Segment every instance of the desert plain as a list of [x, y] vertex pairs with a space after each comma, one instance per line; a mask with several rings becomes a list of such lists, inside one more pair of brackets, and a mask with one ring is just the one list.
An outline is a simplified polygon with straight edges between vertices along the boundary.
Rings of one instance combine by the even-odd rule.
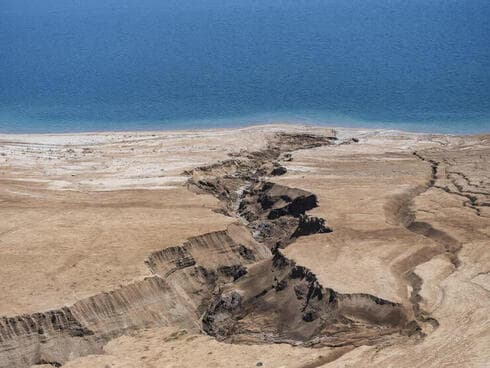
[[197, 131], [113, 132], [66, 134], [0, 135], [0, 367], [134, 368], [187, 367], [465, 367], [490, 367], [490, 135], [457, 136], [368, 129], [354, 129], [278, 124], [241, 128]]

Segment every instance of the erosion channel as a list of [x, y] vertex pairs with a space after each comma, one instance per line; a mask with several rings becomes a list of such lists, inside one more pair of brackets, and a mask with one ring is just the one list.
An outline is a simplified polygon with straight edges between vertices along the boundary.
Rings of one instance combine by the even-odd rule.
[[28, 367], [34, 364], [51, 364], [59, 367], [67, 361], [83, 355], [102, 353], [102, 347], [109, 340], [135, 329], [169, 325], [209, 334], [219, 340], [231, 343], [287, 343], [297, 345], [338, 347], [381, 343], [398, 336], [423, 336], [417, 320], [413, 320], [402, 305], [367, 294], [344, 294], [320, 284], [314, 273], [284, 256], [281, 250], [295, 241], [298, 237], [331, 232], [324, 219], [310, 216], [306, 212], [318, 206], [316, 194], [267, 181], [268, 177], [286, 174], [286, 169], [279, 162], [291, 160], [291, 151], [335, 144], [335, 137], [300, 134], [277, 134], [262, 151], [244, 152], [225, 161], [186, 172], [190, 177], [187, 185], [191, 191], [215, 195], [222, 205], [222, 213], [237, 219], [236, 223], [223, 230], [190, 238], [182, 245], [161, 250], [149, 255], [146, 262], [153, 276], [108, 292], [98, 294], [57, 310], [26, 315], [0, 318], [0, 367]]

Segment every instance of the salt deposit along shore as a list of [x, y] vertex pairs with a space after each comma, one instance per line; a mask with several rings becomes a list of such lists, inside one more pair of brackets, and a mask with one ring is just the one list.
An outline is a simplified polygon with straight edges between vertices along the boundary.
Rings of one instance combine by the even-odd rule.
[[278, 124], [243, 128], [195, 131], [119, 132], [31, 135], [0, 135], [0, 367], [255, 367], [488, 367], [490, 355], [490, 135], [454, 136], [382, 130], [342, 129]]

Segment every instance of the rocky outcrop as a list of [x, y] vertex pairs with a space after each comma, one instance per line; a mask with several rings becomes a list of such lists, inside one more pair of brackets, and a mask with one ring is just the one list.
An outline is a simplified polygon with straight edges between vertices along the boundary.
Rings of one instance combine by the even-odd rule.
[[70, 308], [61, 308], [63, 309], [28, 315], [24, 315], [12, 317], [1, 317], [0, 322], [0, 367], [25, 367], [44, 362], [54, 362], [60, 364], [70, 358], [75, 350], [80, 355], [101, 351], [101, 348], [93, 332], [81, 323], [72, 312]]
[[277, 250], [273, 258], [250, 267], [247, 274], [237, 281], [226, 285], [220, 293], [216, 295], [203, 317], [203, 330], [216, 338], [230, 342], [279, 343], [283, 342], [298, 345], [321, 345], [336, 346], [356, 344], [371, 344], [383, 336], [395, 333], [413, 334], [418, 331], [418, 325], [409, 321], [402, 306], [367, 294], [340, 294], [331, 289], [323, 287], [312, 272], [288, 259]]

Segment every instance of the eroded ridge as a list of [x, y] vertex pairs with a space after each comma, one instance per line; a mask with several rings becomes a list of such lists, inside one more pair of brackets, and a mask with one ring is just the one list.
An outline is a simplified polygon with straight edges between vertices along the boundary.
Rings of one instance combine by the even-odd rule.
[[58, 366], [79, 356], [102, 353], [102, 346], [111, 339], [136, 329], [163, 326], [175, 326], [197, 332], [201, 330], [199, 321], [202, 314], [206, 309], [214, 291], [220, 285], [239, 278], [247, 272], [246, 265], [272, 257], [267, 247], [254, 241], [246, 230], [238, 226], [232, 225], [225, 231], [214, 232], [191, 238], [184, 245], [169, 248], [150, 254], [146, 262], [154, 275], [112, 291], [98, 294], [57, 310], [34, 314], [0, 318], [0, 368], [29, 367], [34, 364], [49, 362]]
[[313, 193], [268, 182], [267, 177], [286, 173], [279, 160], [291, 160], [290, 151], [331, 144], [333, 137], [296, 134], [279, 134], [274, 137], [267, 148], [260, 152], [242, 153], [243, 158], [236, 158], [190, 171], [189, 187], [217, 196], [223, 205], [223, 212], [240, 220], [223, 231], [213, 232], [190, 238], [182, 245], [164, 249], [150, 254], [145, 262], [153, 275], [115, 290], [98, 294], [57, 310], [0, 319], [0, 367], [28, 367], [33, 364], [47, 363], [57, 366], [83, 355], [102, 353], [102, 346], [111, 339], [136, 329], [170, 325], [195, 331], [203, 331], [219, 339], [231, 342], [285, 342], [293, 344], [338, 346], [368, 344], [393, 336], [417, 334], [419, 327], [402, 305], [365, 294], [342, 294], [321, 285], [311, 271], [286, 258], [280, 250], [300, 236], [331, 231], [322, 219], [310, 216], [305, 212], [317, 206], [317, 198]]

